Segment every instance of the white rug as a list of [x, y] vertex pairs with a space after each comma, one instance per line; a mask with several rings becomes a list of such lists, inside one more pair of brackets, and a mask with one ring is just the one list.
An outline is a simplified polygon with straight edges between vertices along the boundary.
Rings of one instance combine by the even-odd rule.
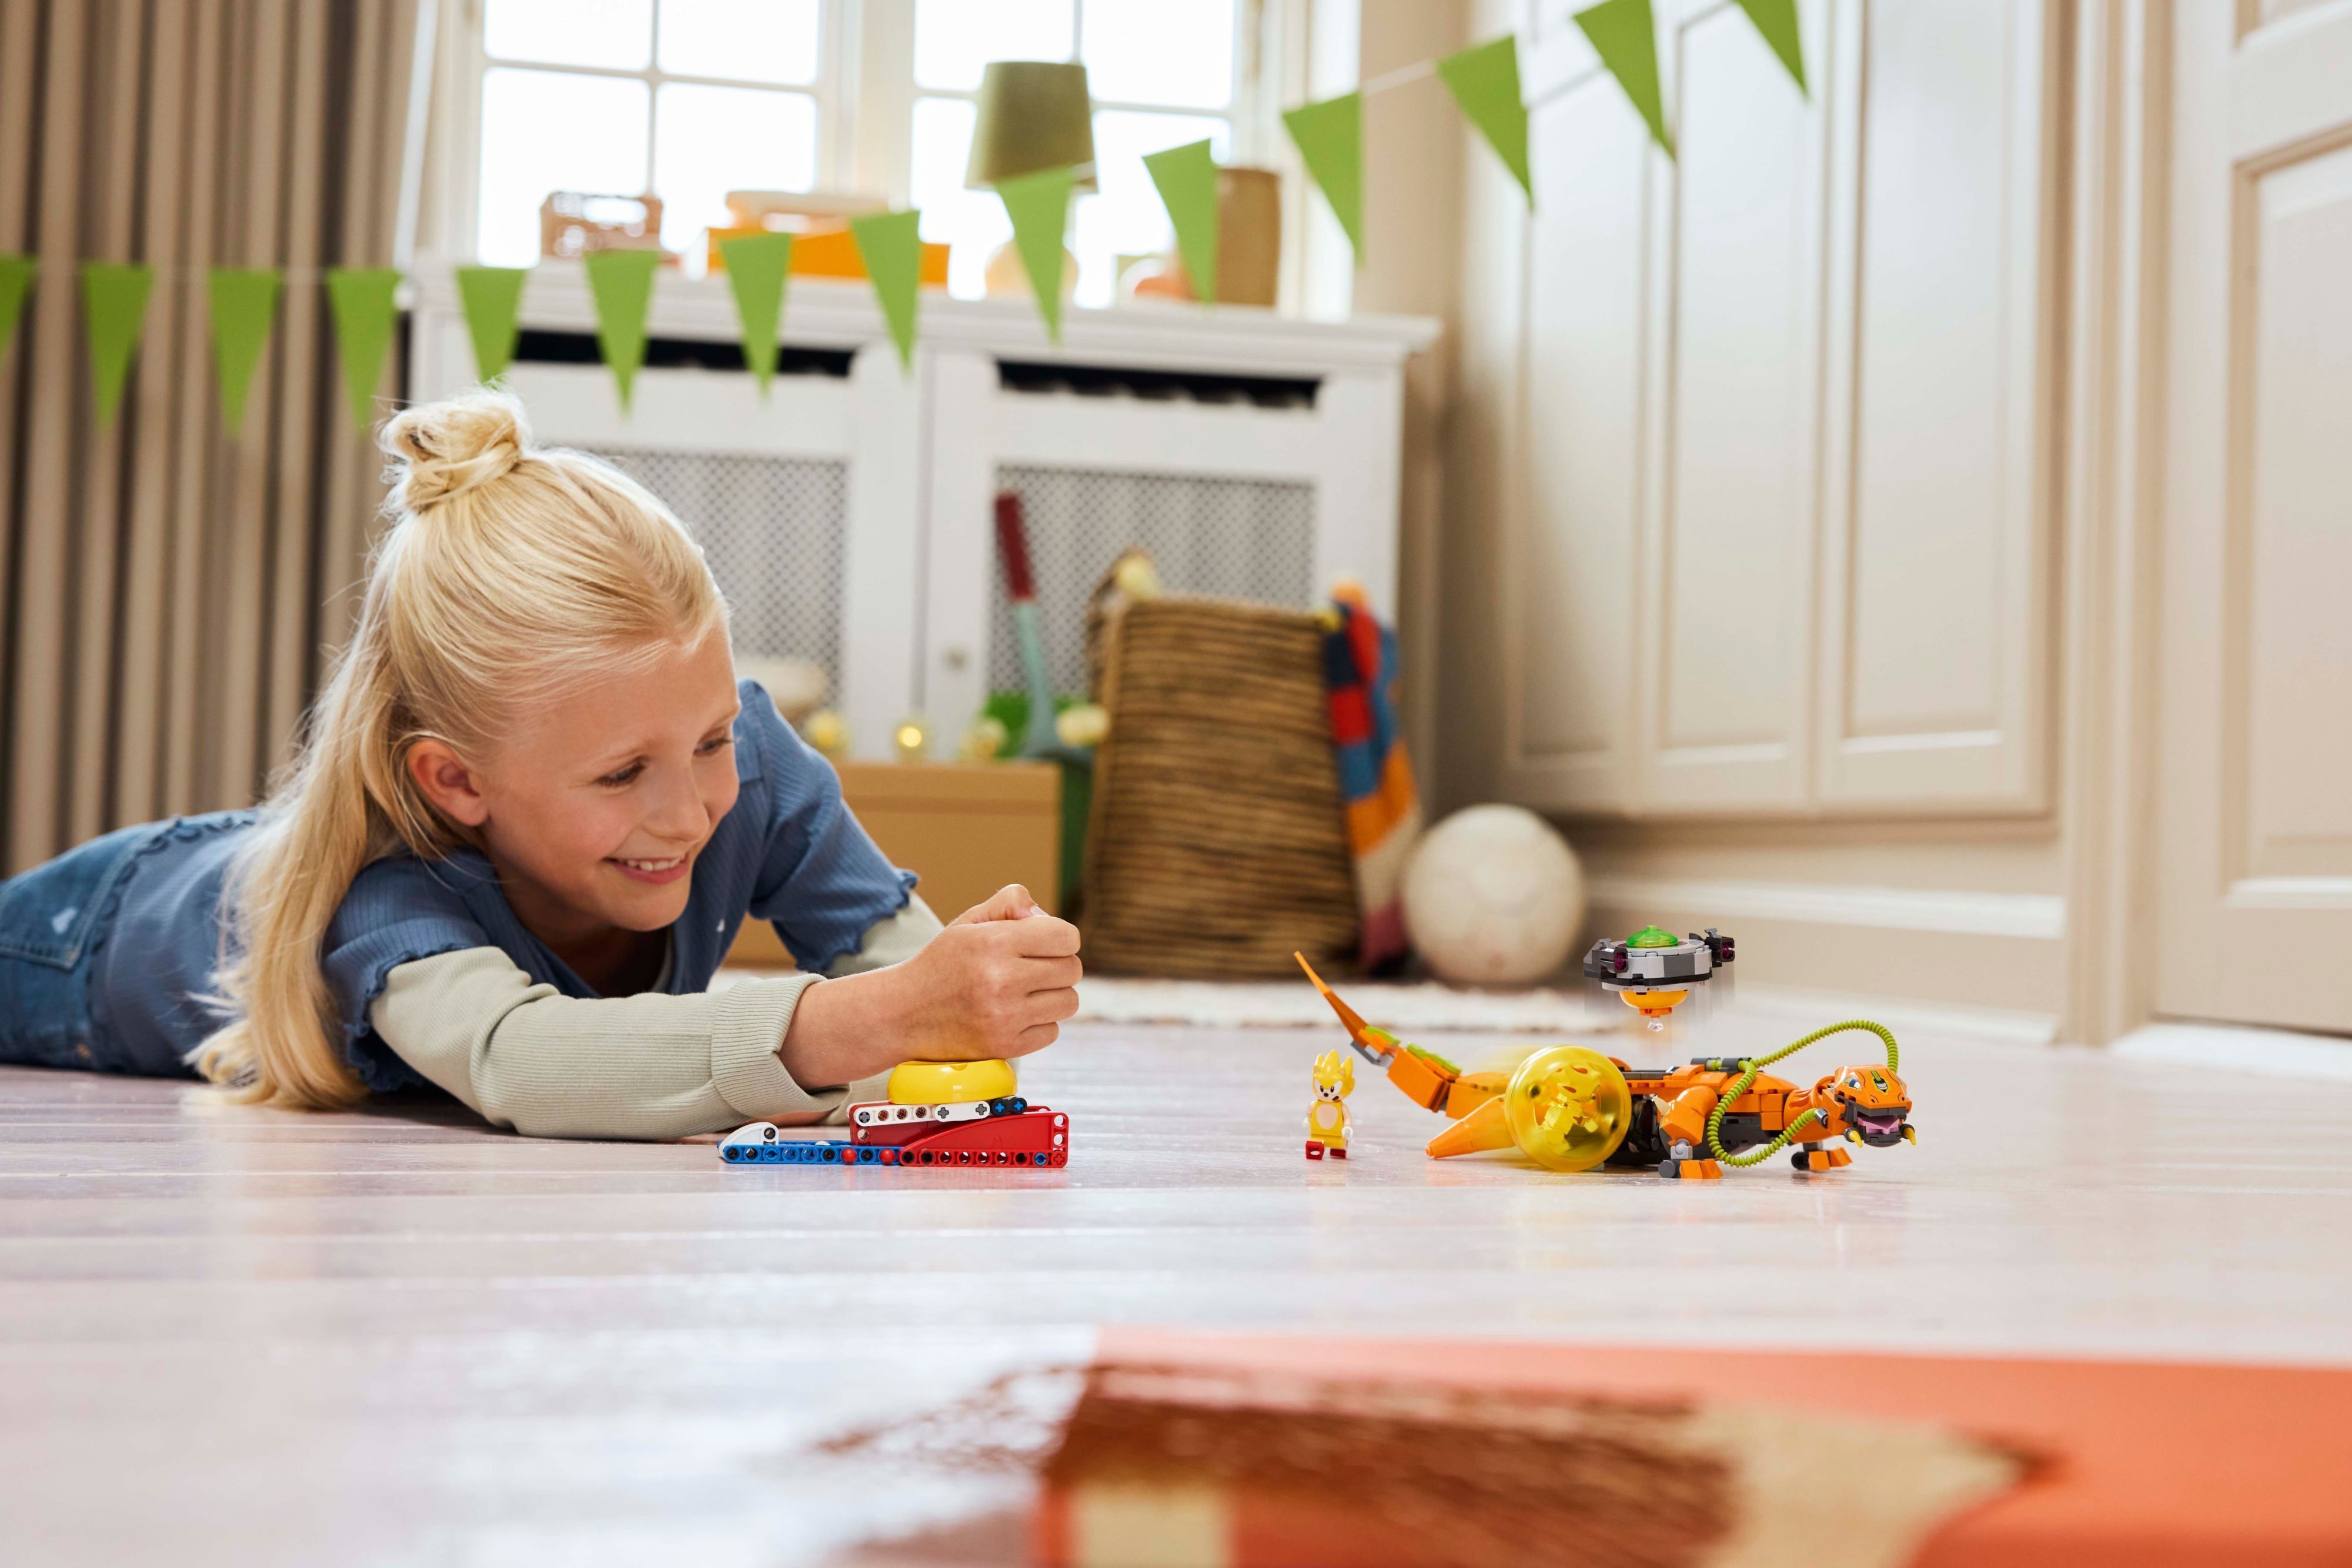
[[[1080, 981], [1077, 1020], [1124, 1023], [1172, 1023], [1224, 1028], [1260, 1027], [1332, 1028], [1335, 1016], [1318, 994], [1304, 981], [1221, 983], [1089, 976]], [[1336, 991], [1368, 1021], [1400, 1032], [1444, 1030], [1556, 1033], [1602, 1033], [1619, 1021], [1606, 1013], [1590, 1016], [1582, 993], [1559, 990], [1472, 991], [1433, 983], [1356, 982], [1335, 985]]]

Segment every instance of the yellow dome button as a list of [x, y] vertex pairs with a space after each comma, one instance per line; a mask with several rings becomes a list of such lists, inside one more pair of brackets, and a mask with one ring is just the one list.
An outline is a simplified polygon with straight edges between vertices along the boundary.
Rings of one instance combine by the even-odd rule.
[[1018, 1092], [1014, 1069], [1003, 1059], [988, 1059], [966, 1061], [907, 1061], [895, 1068], [887, 1082], [887, 1100], [896, 1104], [935, 1104], [992, 1100], [1013, 1096]]

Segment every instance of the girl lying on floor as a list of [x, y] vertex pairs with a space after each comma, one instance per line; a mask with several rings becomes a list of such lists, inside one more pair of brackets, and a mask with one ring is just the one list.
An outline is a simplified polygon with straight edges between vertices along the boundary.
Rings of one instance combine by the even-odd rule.
[[[545, 1135], [668, 1138], [760, 1121], [811, 1123], [879, 1092], [878, 1077], [903, 1058], [1018, 1057], [1049, 1043], [1076, 1008], [1078, 933], [1012, 887], [944, 928], [845, 807], [834, 771], [785, 725], [760, 686], [732, 678], [727, 609], [698, 548], [661, 502], [613, 467], [580, 454], [532, 448], [512, 399], [480, 392], [398, 414], [382, 433], [396, 473], [356, 627], [310, 712], [302, 753], [264, 808], [121, 829], [0, 885], [0, 1061], [157, 1075], [200, 1072], [244, 1101], [325, 1109], [429, 1081], [500, 1125]], [[746, 916], [772, 920], [803, 972], [704, 991]]]

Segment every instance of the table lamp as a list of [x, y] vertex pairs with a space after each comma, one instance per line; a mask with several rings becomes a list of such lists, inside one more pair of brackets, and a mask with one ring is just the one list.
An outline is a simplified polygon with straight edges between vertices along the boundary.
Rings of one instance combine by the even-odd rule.
[[[1076, 167], [1076, 190], [1097, 191], [1091, 120], [1092, 107], [1085, 66], [1076, 62], [1000, 60], [987, 63], [980, 90], [966, 183], [967, 189], [991, 189], [999, 181], [1051, 168]], [[1008, 243], [991, 256], [987, 270], [987, 291], [991, 296], [1028, 291], [1028, 280], [1014, 246]], [[1066, 298], [1076, 288], [1076, 263], [1066, 246], [1062, 291]]]

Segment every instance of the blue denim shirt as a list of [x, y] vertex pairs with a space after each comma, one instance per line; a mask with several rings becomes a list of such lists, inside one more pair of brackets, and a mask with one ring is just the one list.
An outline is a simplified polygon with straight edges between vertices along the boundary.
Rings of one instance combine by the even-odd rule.
[[[734, 734], [740, 796], [696, 862], [687, 907], [674, 925], [667, 991], [679, 995], [704, 990], [746, 917], [769, 918], [803, 968], [819, 971], [858, 947], [866, 930], [907, 905], [916, 879], [890, 864], [842, 801], [837, 776], [780, 717], [762, 688], [746, 680]], [[107, 890], [108, 905], [94, 921], [89, 983], [94, 1040], [106, 1066], [137, 1072], [169, 1073], [216, 1027], [220, 1017], [207, 1003], [223, 944], [221, 894], [233, 858], [258, 819], [237, 811], [126, 831], [142, 835]], [[598, 995], [514, 915], [487, 858], [469, 849], [431, 862], [404, 853], [371, 864], [356, 878], [332, 921], [320, 956], [352, 1065], [372, 1090], [424, 1082], [372, 1030], [368, 1011], [398, 966], [445, 952], [495, 946], [536, 981], [576, 998]]]

